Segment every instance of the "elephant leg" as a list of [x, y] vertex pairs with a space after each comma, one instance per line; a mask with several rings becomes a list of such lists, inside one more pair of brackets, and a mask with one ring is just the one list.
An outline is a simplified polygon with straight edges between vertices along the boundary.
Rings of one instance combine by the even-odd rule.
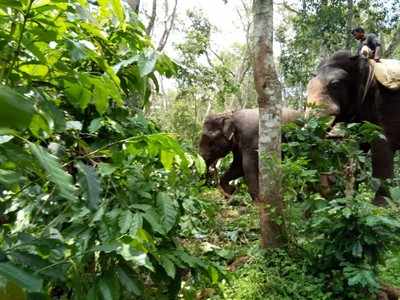
[[259, 193], [258, 168], [258, 154], [256, 150], [248, 150], [245, 152], [243, 152], [243, 169], [246, 182], [247, 183], [249, 192], [251, 196], [254, 201], [257, 199]]
[[[394, 153], [393, 149], [390, 144], [386, 141], [381, 139], [372, 143], [371, 151], [372, 155], [372, 176], [376, 178], [383, 179], [393, 178], [394, 174], [393, 166], [394, 164]], [[382, 183], [375, 195], [373, 203], [380, 206], [387, 204], [384, 197], [389, 196], [389, 193]]]
[[242, 158], [240, 154], [235, 152], [234, 153], [233, 161], [231, 164], [229, 168], [224, 174], [220, 180], [220, 185], [224, 193], [227, 198], [231, 195], [232, 195], [235, 190], [235, 187], [229, 184], [230, 181], [238, 178], [242, 176], [243, 176], [242, 162]]

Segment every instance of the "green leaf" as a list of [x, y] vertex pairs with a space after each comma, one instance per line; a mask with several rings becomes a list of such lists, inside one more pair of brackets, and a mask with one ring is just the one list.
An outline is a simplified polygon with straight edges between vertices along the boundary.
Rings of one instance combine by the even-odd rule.
[[134, 216], [130, 210], [126, 210], [122, 212], [119, 218], [119, 224], [121, 231], [122, 234], [125, 234], [129, 229], [132, 223], [133, 219]]
[[22, 130], [26, 129], [29, 125], [31, 121], [32, 117], [34, 113], [34, 108], [32, 103], [25, 97], [13, 90], [5, 86], [0, 86], [0, 128], [9, 128], [13, 129]]
[[217, 284], [219, 280], [219, 274], [218, 270], [215, 267], [211, 266], [208, 268], [208, 272], [211, 279], [212, 284]]
[[82, 123], [79, 121], [67, 121], [65, 125], [66, 125], [66, 129], [69, 130], [74, 130], [81, 131], [82, 129]]
[[122, 247], [123, 248], [119, 250], [119, 253], [125, 260], [130, 261], [134, 263], [139, 266], [144, 266], [149, 269], [149, 270], [154, 271], [154, 267], [151, 263], [147, 254], [140, 251], [135, 250], [133, 247], [128, 244], [123, 244]]
[[176, 273], [176, 269], [174, 264], [172, 260], [171, 260], [165, 255], [161, 255], [160, 258], [160, 263], [161, 265], [164, 269], [166, 271], [167, 275], [173, 279], [175, 278]]
[[123, 7], [121, 3], [121, 0], [111, 0], [112, 2], [112, 6], [115, 14], [121, 23], [123, 23], [125, 19], [125, 13]]
[[86, 296], [85, 300], [100, 300], [98, 296], [96, 286], [92, 286], [88, 292]]
[[390, 194], [393, 201], [400, 202], [400, 187], [394, 187], [390, 189]]
[[164, 54], [162, 54], [157, 57], [156, 69], [160, 74], [165, 76], [168, 78], [169, 78], [176, 74], [177, 70], [177, 64], [172, 61], [171, 60], [169, 57]]
[[108, 163], [100, 163], [98, 166], [98, 170], [101, 176], [108, 176], [114, 173], [117, 169], [118, 168]]
[[175, 226], [177, 217], [178, 216], [177, 205], [176, 201], [170, 198], [168, 194], [164, 192], [159, 192], [157, 195], [157, 207], [158, 213], [161, 217], [161, 221], [164, 228], [166, 232], [168, 232]]
[[133, 63], [138, 61], [139, 57], [140, 56], [136, 55], [132, 57], [132, 58], [120, 61], [120, 62], [112, 67], [115, 73], [118, 73], [121, 68], [131, 65]]
[[17, 284], [31, 292], [41, 292], [43, 284], [43, 280], [35, 275], [32, 274], [8, 262], [4, 262], [0, 264], [0, 275], [1, 275], [8, 279], [16, 282]]
[[203, 158], [198, 154], [197, 155], [194, 159], [196, 169], [199, 174], [204, 174], [206, 170], [206, 165]]
[[93, 93], [93, 98], [96, 109], [100, 115], [104, 114], [107, 110], [109, 102], [108, 99], [108, 92], [105, 87], [101, 84], [97, 84], [99, 85], [96, 85]]
[[131, 236], [135, 236], [137, 233], [139, 229], [143, 228], [143, 218], [141, 214], [139, 213], [135, 213], [132, 219], [132, 221], [129, 229], [129, 233]]
[[10, 186], [15, 184], [21, 181], [21, 179], [23, 179], [22, 175], [14, 171], [8, 170], [0, 169], [0, 183], [5, 185], [6, 186]]
[[165, 235], [165, 230], [162, 225], [160, 218], [160, 216], [154, 210], [150, 209], [151, 210], [148, 210], [143, 214], [142, 215], [145, 220], [151, 225], [152, 230], [159, 233], [163, 235]]
[[161, 162], [166, 170], [171, 172], [172, 168], [175, 155], [174, 153], [169, 151], [161, 150], [160, 157]]
[[352, 255], [356, 257], [362, 257], [363, 252], [363, 248], [360, 242], [361, 241], [357, 241], [357, 242], [353, 244], [352, 251]]
[[100, 117], [100, 118], [93, 119], [90, 124], [88, 128], [88, 129], [90, 133], [94, 133], [98, 131], [104, 124], [104, 119]]
[[137, 296], [141, 296], [143, 293], [143, 286], [133, 275], [127, 268], [123, 267], [117, 267], [116, 272], [121, 284], [131, 293], [135, 294]]
[[81, 175], [79, 181], [88, 202], [89, 209], [93, 210], [97, 210], [100, 199], [101, 190], [100, 181], [97, 176], [95, 168], [91, 166], [86, 165], [81, 162], [77, 162], [76, 166], [79, 171]]
[[80, 84], [67, 81], [64, 82], [65, 91], [67, 98], [70, 102], [70, 103], [76, 107], [80, 108], [82, 110], [86, 109], [86, 108], [90, 102], [91, 96], [92, 98], [92, 94], [90, 91]]
[[47, 66], [39, 64], [26, 64], [19, 67], [20, 71], [21, 71], [29, 75], [36, 77], [45, 77], [47, 74], [49, 70]]
[[12, 0], [0, 0], [0, 7], [9, 8], [9, 7], [14, 8], [22, 8], [22, 3], [20, 1]]
[[112, 289], [110, 282], [105, 278], [101, 278], [98, 282], [97, 285], [103, 300], [114, 300]]
[[41, 166], [45, 169], [50, 180], [51, 181], [56, 184], [56, 185], [60, 191], [60, 195], [65, 198], [71, 200], [76, 200], [75, 192], [75, 188], [72, 182], [72, 176], [63, 170], [58, 162], [56, 157], [50, 154], [40, 146], [30, 143], [28, 144], [32, 152], [39, 162]]
[[0, 138], [0, 144], [6, 143], [15, 137], [12, 136], [10, 135], [1, 135]]
[[149, 74], [154, 71], [155, 66], [157, 59], [157, 53], [156, 51], [152, 49], [148, 49], [146, 52], [139, 57], [138, 64], [140, 74], [141, 78]]
[[43, 114], [35, 114], [32, 119], [29, 128], [33, 135], [37, 138], [47, 138], [51, 134], [51, 130], [47, 121], [42, 115]]
[[48, 261], [37, 255], [21, 251], [13, 251], [10, 255], [17, 263], [25, 266], [35, 270], [44, 269], [40, 273], [59, 280], [65, 280], [64, 274], [64, 270], [62, 269], [60, 264], [52, 266], [52, 262]]

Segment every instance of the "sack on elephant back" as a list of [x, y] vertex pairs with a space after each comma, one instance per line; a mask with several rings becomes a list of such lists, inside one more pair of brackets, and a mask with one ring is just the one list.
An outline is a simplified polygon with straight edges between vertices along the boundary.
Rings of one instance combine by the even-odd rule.
[[374, 73], [376, 80], [389, 89], [394, 90], [400, 90], [400, 60], [390, 59], [381, 59], [379, 63], [375, 62], [374, 60], [370, 60], [370, 64], [374, 67]]

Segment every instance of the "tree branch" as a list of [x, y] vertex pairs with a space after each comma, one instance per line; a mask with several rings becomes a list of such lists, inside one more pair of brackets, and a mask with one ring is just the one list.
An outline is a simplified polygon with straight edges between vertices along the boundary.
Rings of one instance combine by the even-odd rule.
[[156, 6], [157, 0], [153, 0], [152, 13], [150, 17], [149, 23], [146, 29], [146, 33], [149, 35], [150, 35], [153, 29], [155, 22], [157, 11], [157, 4]]
[[[171, 16], [167, 19], [165, 21], [165, 29], [163, 34], [160, 40], [159, 45], [157, 49], [158, 51], [162, 51], [164, 48], [166, 44], [170, 33], [173, 27], [175, 19], [176, 14], [177, 4], [178, 0], [175, 0], [175, 2], [173, 10]], [[166, 15], [168, 10], [168, 9], [166, 6]], [[169, 26], [168, 23], [168, 19], [170, 19]]]

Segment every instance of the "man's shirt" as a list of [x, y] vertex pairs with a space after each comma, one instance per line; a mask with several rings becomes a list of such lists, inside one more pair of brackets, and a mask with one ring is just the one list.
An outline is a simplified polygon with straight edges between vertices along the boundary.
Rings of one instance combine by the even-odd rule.
[[376, 48], [381, 46], [380, 42], [377, 36], [373, 33], [369, 33], [364, 35], [364, 40], [360, 40], [357, 51], [357, 52], [359, 55], [363, 46], [368, 46], [372, 51], [372, 58], [375, 54], [375, 52]]

